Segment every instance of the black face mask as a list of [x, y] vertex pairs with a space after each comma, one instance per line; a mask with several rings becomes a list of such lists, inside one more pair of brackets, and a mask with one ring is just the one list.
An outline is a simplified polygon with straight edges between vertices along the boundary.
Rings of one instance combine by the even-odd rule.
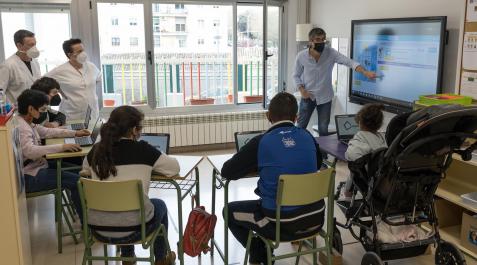
[[317, 52], [322, 53], [325, 47], [325, 43], [323, 42], [321, 43], [316, 43], [314, 44], [314, 48]]
[[50, 105], [53, 106], [59, 106], [61, 101], [61, 98], [59, 94], [56, 94], [58, 95], [53, 96], [50, 101]]
[[48, 113], [46, 112], [40, 112], [40, 115], [38, 119], [35, 119], [34, 117], [33, 122], [35, 124], [42, 124], [48, 117]]

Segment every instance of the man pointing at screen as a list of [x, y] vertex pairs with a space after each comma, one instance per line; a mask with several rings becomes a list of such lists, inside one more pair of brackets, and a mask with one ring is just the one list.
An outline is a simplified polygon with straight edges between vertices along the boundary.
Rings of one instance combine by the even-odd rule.
[[297, 123], [298, 127], [307, 128], [311, 116], [316, 107], [318, 118], [318, 128], [320, 137], [328, 135], [328, 126], [330, 122], [331, 106], [333, 97], [332, 80], [332, 71], [335, 63], [345, 65], [364, 75], [370, 79], [376, 79], [376, 73], [367, 70], [357, 62], [343, 55], [334, 49], [326, 45], [326, 34], [324, 30], [320, 28], [314, 28], [309, 33], [309, 48], [299, 52], [296, 58], [295, 67], [293, 77], [296, 86], [301, 94], [301, 98]]

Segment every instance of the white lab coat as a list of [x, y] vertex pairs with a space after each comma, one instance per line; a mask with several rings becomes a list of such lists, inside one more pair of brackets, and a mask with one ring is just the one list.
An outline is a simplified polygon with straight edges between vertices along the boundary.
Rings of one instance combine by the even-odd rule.
[[101, 82], [101, 75], [99, 70], [93, 63], [89, 62], [84, 63], [82, 69], [76, 70], [68, 61], [47, 73], [46, 76], [56, 79], [59, 82], [61, 90], [66, 97], [63, 97], [61, 102], [59, 111], [65, 114], [67, 120], [80, 120], [84, 119], [88, 105], [90, 105], [92, 109], [92, 116], [94, 119], [99, 116], [99, 110], [98, 97], [96, 93], [96, 86], [98, 82]]
[[16, 104], [18, 96], [25, 90], [30, 88], [35, 81], [41, 77], [40, 67], [38, 62], [36, 59], [32, 59], [31, 63], [32, 73], [29, 70], [25, 63], [16, 54], [12, 54], [4, 63], [0, 65], [0, 89], [4, 89], [8, 101]]

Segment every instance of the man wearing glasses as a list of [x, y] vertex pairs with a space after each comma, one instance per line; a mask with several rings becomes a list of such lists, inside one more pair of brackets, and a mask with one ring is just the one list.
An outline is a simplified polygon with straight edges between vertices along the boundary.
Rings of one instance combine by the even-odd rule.
[[301, 98], [297, 122], [297, 126], [301, 128], [307, 128], [311, 116], [316, 107], [318, 118], [318, 128], [320, 137], [328, 135], [328, 126], [330, 122], [331, 106], [333, 97], [332, 80], [332, 71], [335, 63], [345, 65], [364, 75], [370, 79], [376, 79], [376, 73], [367, 70], [357, 62], [343, 55], [334, 49], [326, 45], [327, 44], [325, 31], [320, 28], [313, 28], [309, 33], [309, 47], [299, 52], [296, 58], [295, 67], [293, 77], [296, 86], [301, 94]]

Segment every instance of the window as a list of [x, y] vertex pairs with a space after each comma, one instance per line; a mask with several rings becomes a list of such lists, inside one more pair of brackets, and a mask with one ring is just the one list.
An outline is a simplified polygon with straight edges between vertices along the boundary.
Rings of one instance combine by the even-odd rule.
[[198, 22], [198, 26], [201, 30], [202, 29], [205, 27], [205, 23], [204, 19], [199, 19]]
[[111, 21], [111, 25], [114, 26], [118, 26], [119, 24], [119, 19], [117, 18], [112, 18]]
[[118, 37], [112, 37], [111, 40], [111, 45], [114, 46], [120, 46], [120, 38]]
[[154, 16], [153, 19], [153, 31], [156, 32], [160, 32], [160, 18], [158, 16]]
[[154, 12], [158, 13], [159, 11], [160, 13], [160, 5], [158, 5], [154, 4], [153, 7]]
[[185, 32], [185, 24], [176, 24], [176, 32]]
[[38, 11], [30, 9], [23, 12], [20, 9], [13, 12], [7, 11], [1, 11], [1, 28], [3, 32], [3, 42], [0, 42], [0, 49], [3, 49], [6, 58], [15, 53], [17, 49], [13, 41], [13, 35], [19, 29], [24, 29], [32, 31], [36, 33], [37, 46], [41, 53], [38, 59], [42, 75], [57, 66], [64, 63], [67, 59], [62, 51], [62, 44], [64, 40], [71, 38], [70, 31], [70, 25], [69, 8], [67, 6], [60, 8], [50, 8], [46, 7], [38, 8]]
[[160, 47], [161, 37], [158, 35], [154, 35], [154, 46], [156, 47]]
[[[122, 2], [115, 5], [106, 4], [102, 1], [97, 1], [101, 59], [103, 76], [103, 98], [115, 99], [116, 105], [125, 104], [147, 104], [159, 107], [176, 107], [200, 104], [227, 104], [251, 102], [245, 98], [250, 95], [256, 98], [262, 96], [259, 102], [263, 102], [264, 90], [269, 97], [283, 82], [278, 81], [280, 75], [278, 71], [278, 56], [270, 57], [264, 67], [263, 48], [263, 9], [262, 5], [223, 2], [212, 5], [205, 1], [198, 4], [189, 1], [184, 4], [141, 0], [131, 4]], [[269, 6], [267, 51], [271, 54], [278, 55], [278, 29], [282, 23], [278, 6]], [[111, 18], [126, 18], [126, 22], [116, 28], [111, 27]], [[148, 55], [145, 49], [149, 45], [153, 47], [152, 64], [148, 63]], [[144, 3], [152, 3], [152, 14], [144, 13]], [[124, 42], [130, 41], [120, 46], [120, 38]], [[233, 22], [234, 12], [237, 20]], [[264, 69], [268, 69], [264, 77]]]
[[137, 26], [137, 18], [129, 18], [129, 25], [132, 26]]
[[[118, 3], [114, 5], [99, 2], [97, 5], [98, 21], [99, 47], [102, 77], [103, 93], [104, 106], [137, 105], [147, 104], [147, 85], [146, 66], [145, 45], [139, 45], [145, 42], [145, 36], [144, 27], [138, 25], [144, 25], [144, 5], [140, 4]], [[111, 33], [110, 21], [113, 16], [116, 17], [124, 17], [128, 18], [128, 24], [123, 23]], [[125, 41], [129, 40], [129, 45], [120, 45], [121, 38]], [[130, 28], [135, 24], [137, 25], [134, 29]]]
[[138, 38], [136, 37], [130, 37], [130, 46], [138, 46]]
[[185, 48], [186, 46], [186, 39], [184, 38], [179, 38], [178, 40], [178, 44], [180, 48]]

